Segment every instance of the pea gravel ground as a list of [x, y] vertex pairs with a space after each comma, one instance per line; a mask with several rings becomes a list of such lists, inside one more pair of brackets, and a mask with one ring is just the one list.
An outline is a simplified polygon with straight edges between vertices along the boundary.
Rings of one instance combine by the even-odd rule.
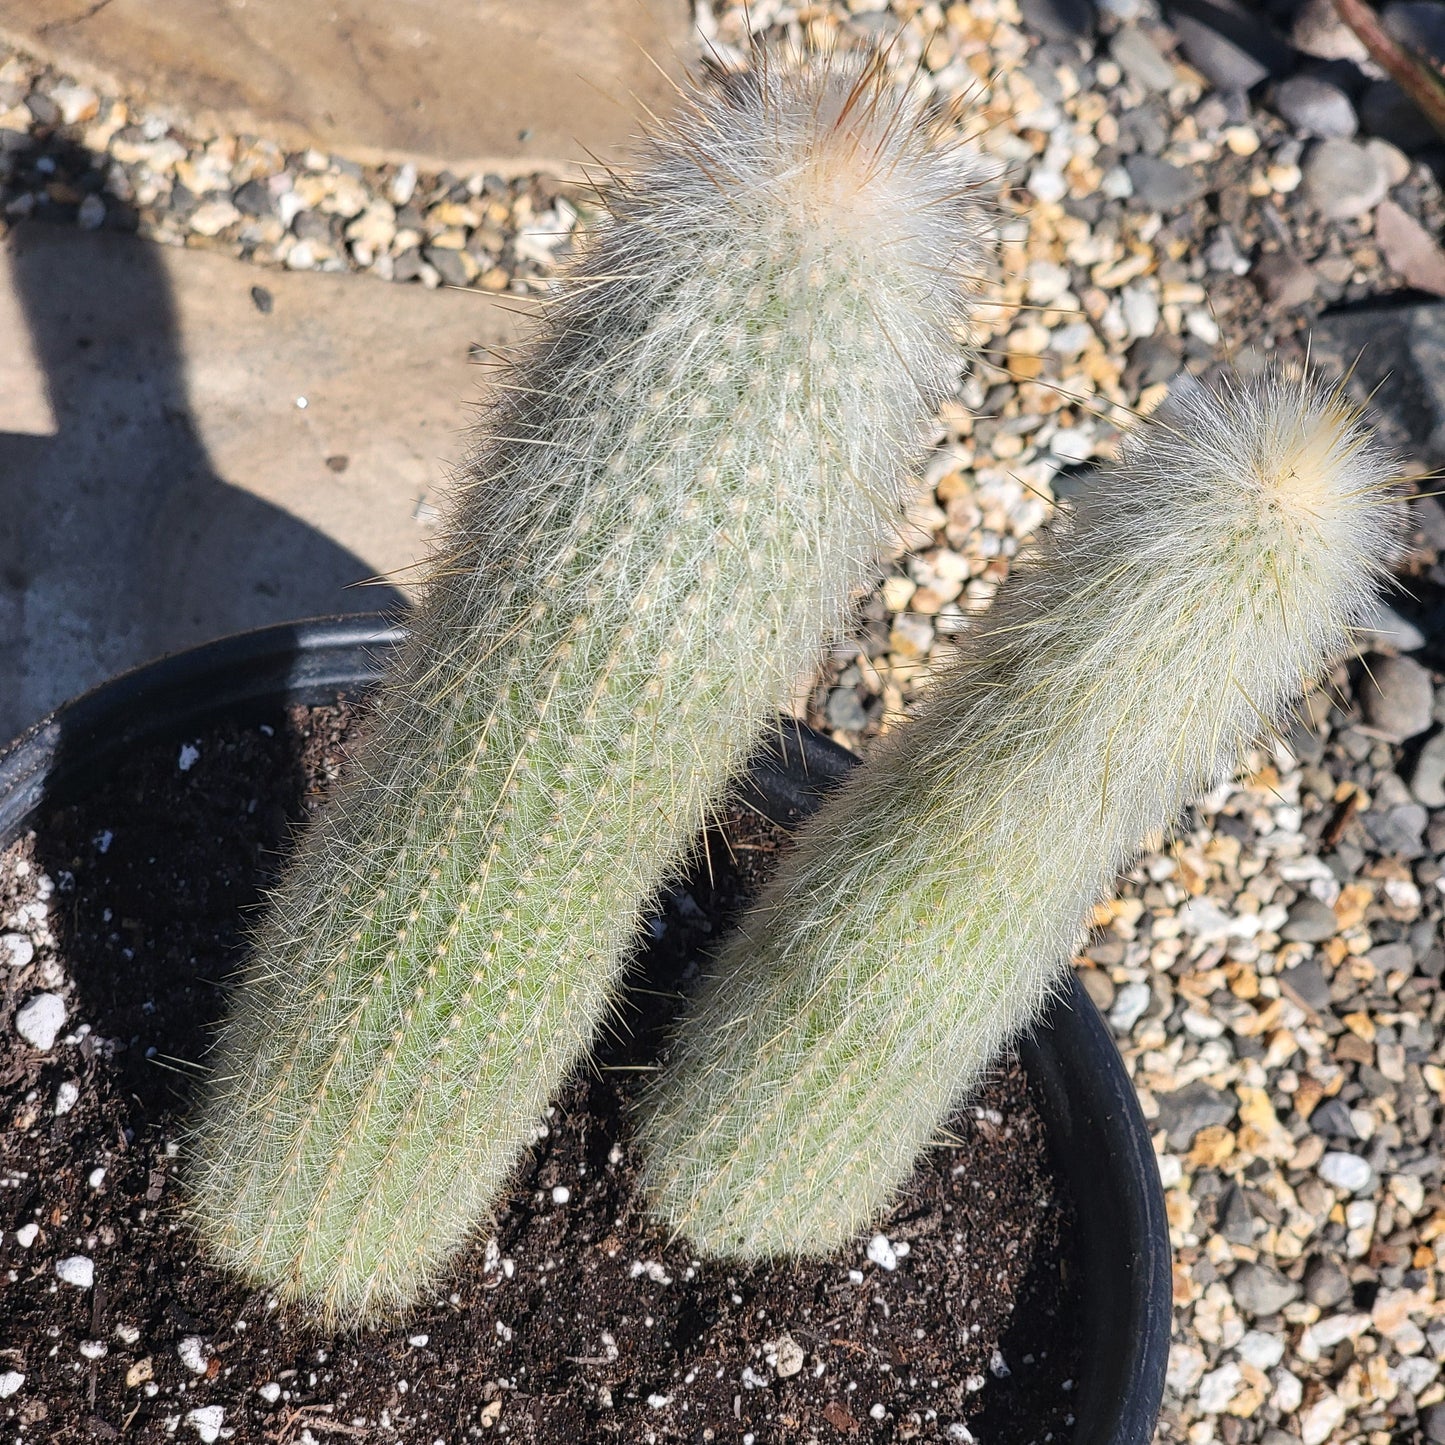
[[[1159, 1441], [1321, 1445], [1445, 1440], [1445, 1329], [1441, 1106], [1445, 1095], [1441, 858], [1445, 851], [1445, 634], [1440, 631], [1445, 515], [1430, 499], [1416, 504], [1408, 587], [1355, 657], [1309, 700], [1289, 737], [1259, 753], [1121, 882], [1078, 962], [1117, 1035], [1154, 1129], [1175, 1247], [1175, 1337]], [[1170, 377], [1229, 358], [1248, 371], [1268, 355], [1304, 357], [1308, 330], [1323, 311], [1444, 295], [1442, 152], [1319, 1], [1273, 0], [1214, 30], [1208, 7], [1181, 6], [1171, 21], [1149, 0], [986, 0], [948, 5], [911, 0], [698, 4], [698, 33], [723, 63], [739, 57], [751, 32], [801, 48], [885, 41], [897, 72], [941, 100], [976, 95], [979, 142], [1009, 166], [997, 298], [980, 320], [981, 360], [942, 414], [906, 549], [860, 608], [857, 631], [799, 697], [800, 710], [854, 746], [894, 723], [1069, 489], [1080, 465], [1109, 454], [1121, 424], [1157, 404]], [[539, 294], [595, 207], [586, 192], [541, 176], [519, 180], [364, 168], [322, 153], [285, 154], [262, 137], [208, 135], [10, 55], [0, 62], [0, 215], [135, 230], [169, 244], [217, 248], [271, 268], [369, 271], [387, 282]], [[1387, 382], [1375, 403], [1424, 468], [1441, 464]], [[1395, 22], [1439, 43], [1445, 5], [1396, 4]], [[16, 919], [3, 943], [21, 959], [30, 923]]]

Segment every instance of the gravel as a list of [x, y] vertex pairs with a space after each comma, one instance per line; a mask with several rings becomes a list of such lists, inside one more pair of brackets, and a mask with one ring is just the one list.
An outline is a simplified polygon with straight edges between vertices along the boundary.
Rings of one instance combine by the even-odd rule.
[[[1267, 356], [1303, 357], [1307, 329], [1328, 365], [1376, 386], [1391, 439], [1426, 469], [1445, 461], [1445, 388], [1438, 363], [1445, 310], [1390, 297], [1431, 259], [1388, 205], [1431, 240], [1445, 230], [1445, 200], [1427, 158], [1436, 140], [1390, 86], [1361, 67], [1365, 54], [1326, 0], [1308, 0], [1280, 22], [1318, 75], [1280, 55], [1268, 27], [1200, 8], [1162, 20], [1155, 0], [1101, 0], [1092, 16], [1054, 1], [973, 0], [967, 5], [756, 1], [700, 6], [699, 27], [723, 61], [738, 56], [749, 25], [779, 42], [849, 45], [887, 25], [891, 64], [943, 104], [978, 92], [979, 76], [993, 77], [980, 140], [1018, 183], [1003, 203], [1004, 275], [978, 324], [982, 360], [941, 412], [910, 534], [807, 699], [809, 719], [853, 746], [895, 726], [1072, 484], [1073, 469], [1110, 453], [1131, 411], [1157, 406], [1165, 381], [1229, 354], [1247, 371]], [[1124, 876], [1078, 961], [1108, 1013], [1155, 1137], [1170, 1222], [1177, 1318], [1160, 1445], [1341, 1445], [1445, 1437], [1445, 1305], [1434, 1294], [1445, 1251], [1439, 1119], [1445, 1092], [1445, 956], [1440, 947], [1445, 812], [1428, 780], [1418, 677], [1389, 728], [1378, 727], [1367, 674], [1352, 662], [1309, 702], [1299, 753], [1269, 746]], [[265, 268], [357, 271], [393, 283], [544, 295], [596, 207], [588, 191], [553, 180], [370, 165], [212, 132], [14, 56], [0, 65], [0, 209], [218, 250]], [[27, 979], [48, 955], [41, 921], [0, 919], [0, 930], [32, 942], [34, 958], [7, 971]], [[1439, 542], [1425, 539], [1408, 560], [1413, 586], [1445, 583]], [[1341, 133], [1345, 110], [1325, 85], [1354, 107], [1366, 142]], [[1271, 1315], [1256, 1282], [1295, 1291]], [[1368, 667], [1377, 677], [1394, 647], [1380, 641]], [[1190, 1129], [1183, 1100], [1209, 1111]], [[1429, 650], [1412, 662], [1435, 683]]]

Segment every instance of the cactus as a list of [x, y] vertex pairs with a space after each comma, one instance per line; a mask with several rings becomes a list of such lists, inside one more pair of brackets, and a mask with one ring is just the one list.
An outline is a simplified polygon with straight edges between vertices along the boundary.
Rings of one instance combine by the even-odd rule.
[[337, 1324], [384, 1316], [412, 1302], [493, 1208], [553, 1093], [610, 1013], [642, 905], [677, 864], [768, 716], [784, 704], [896, 531], [932, 407], [952, 388], [962, 359], [958, 332], [985, 261], [991, 218], [986, 164], [881, 79], [881, 66], [838, 63], [806, 74], [766, 68], [685, 96], [680, 120], [650, 139], [640, 172], [618, 189], [609, 223], [581, 258], [451, 500], [446, 545], [429, 574], [408, 647], [379, 692], [374, 733], [281, 882], [253, 944], [188, 1148], [193, 1222], [214, 1258]]
[[879, 1215], [966, 1090], [1055, 990], [1090, 909], [1143, 839], [1234, 766], [1244, 746], [1335, 656], [1370, 603], [1396, 534], [1390, 467], [1340, 393], [1277, 376], [1211, 390], [1190, 382], [1126, 441], [1119, 465], [1095, 477], [1039, 562], [1027, 563], [931, 690], [917, 720], [889, 738], [802, 830], [797, 847], [704, 984], [640, 1121], [646, 1186], [663, 1218], [704, 1254], [755, 1258], [826, 1253]]

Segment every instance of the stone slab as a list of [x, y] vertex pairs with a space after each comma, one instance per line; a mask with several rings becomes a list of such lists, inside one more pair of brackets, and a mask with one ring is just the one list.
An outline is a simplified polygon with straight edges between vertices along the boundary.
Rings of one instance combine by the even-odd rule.
[[1320, 316], [1312, 330], [1311, 352], [1329, 373], [1349, 376], [1351, 393], [1362, 402], [1370, 401], [1370, 414], [1389, 443], [1406, 456], [1433, 470], [1445, 465], [1445, 301], [1401, 305], [1367, 305]]
[[691, 41], [689, 0], [339, 0], [328, 6], [270, 0], [0, 0], [0, 37], [97, 85], [116, 84], [126, 95], [173, 107], [190, 120], [225, 131], [267, 134], [294, 148], [311, 145], [367, 163], [410, 160], [424, 167], [524, 172], [542, 168], [575, 172], [591, 153], [608, 151], [632, 135], [646, 109], [665, 110]]
[[413, 566], [427, 551], [433, 502], [463, 451], [485, 378], [472, 350], [514, 343], [524, 325], [506, 303], [481, 293], [394, 286], [366, 277], [264, 271], [213, 253], [165, 247], [124, 236], [29, 223], [14, 230], [0, 249], [0, 743], [68, 697], [152, 656], [242, 629], [329, 612], [361, 612], [401, 602], [405, 582], [358, 588], [366, 579]]

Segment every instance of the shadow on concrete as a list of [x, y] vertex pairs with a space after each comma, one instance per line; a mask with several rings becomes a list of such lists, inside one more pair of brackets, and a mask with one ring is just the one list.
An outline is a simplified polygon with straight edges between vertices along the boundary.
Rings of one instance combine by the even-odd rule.
[[317, 614], [398, 609], [404, 600], [393, 588], [355, 588], [371, 571], [362, 560], [294, 516], [227, 483], [214, 472], [191, 414], [186, 373], [167, 279], [154, 246], [85, 246], [73, 223], [85, 194], [105, 188], [91, 153], [57, 139], [11, 136], [21, 146], [0, 152], [0, 197], [48, 185], [51, 197], [5, 241], [32, 351], [43, 373], [56, 434], [34, 435], [0, 431], [0, 743], [72, 695], [153, 657], [240, 630]]

